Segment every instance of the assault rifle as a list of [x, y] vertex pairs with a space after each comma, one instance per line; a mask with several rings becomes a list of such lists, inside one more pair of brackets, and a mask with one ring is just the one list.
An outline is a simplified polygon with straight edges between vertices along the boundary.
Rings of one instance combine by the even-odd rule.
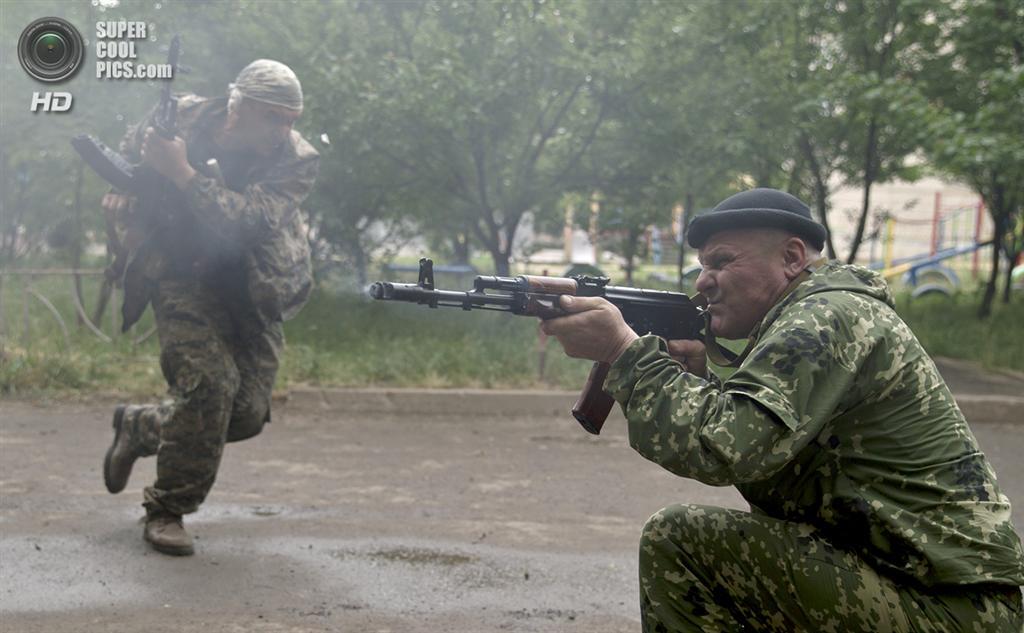
[[[79, 134], [72, 138], [71, 143], [73, 147], [91, 168], [100, 176], [118, 190], [140, 196], [152, 195], [161, 177], [149, 168], [132, 164], [117, 152], [89, 134]], [[152, 125], [155, 131], [168, 140], [173, 140], [177, 133], [177, 98], [171, 94], [171, 81], [166, 81], [161, 90], [161, 98], [153, 116]], [[178, 62], [180, 54], [180, 37], [176, 34], [172, 39], [168, 53], [168, 64], [172, 70], [171, 77], [178, 73]]]
[[[156, 247], [153, 243], [159, 228], [182, 220], [168, 215], [168, 210], [178, 207], [182, 194], [173, 183], [147, 165], [133, 164], [120, 154], [89, 134], [80, 134], [71, 139], [71, 145], [91, 168], [119, 192], [135, 196], [139, 201], [130, 231], [133, 236], [131, 240], [141, 244], [129, 263], [128, 254], [118, 241], [113, 219], [107, 218], [108, 241], [116, 258], [106, 271], [107, 284], [121, 281], [125, 288], [122, 310], [122, 328], [124, 332], [139, 319], [149, 301], [148, 280], [142, 263]], [[173, 140], [177, 134], [177, 98], [172, 95], [170, 79], [161, 88], [161, 96], [150, 123], [156, 132], [168, 140]], [[180, 37], [175, 34], [170, 43], [167, 62], [171, 69], [171, 78], [179, 72], [178, 62], [181, 50]]]
[[[651, 333], [667, 339], [696, 339], [702, 336], [701, 329], [704, 324], [703, 305], [695, 302], [683, 293], [626, 287], [609, 286], [609, 278], [587, 276], [555, 277], [524, 275], [514, 277], [476, 276], [472, 292], [435, 289], [432, 260], [424, 258], [419, 261], [419, 278], [416, 284], [384, 282], [374, 282], [368, 292], [374, 299], [407, 302], [426, 305], [431, 308], [452, 307], [464, 310], [489, 310], [548, 319], [566, 314], [559, 306], [559, 296], [564, 295], [602, 297], [619, 308], [626, 323], [639, 335]], [[610, 367], [607, 363], [597, 362], [593, 367], [581, 394], [572, 409], [572, 414], [585, 430], [595, 435], [599, 433], [615, 401], [602, 387]]]

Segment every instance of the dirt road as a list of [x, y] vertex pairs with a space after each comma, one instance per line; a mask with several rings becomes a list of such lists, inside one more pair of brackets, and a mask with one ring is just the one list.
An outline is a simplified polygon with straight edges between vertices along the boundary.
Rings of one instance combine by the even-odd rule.
[[[179, 560], [150, 551], [141, 539], [141, 488], [154, 477], [153, 459], [139, 461], [127, 491], [113, 497], [104, 491], [99, 464], [110, 437], [109, 405], [0, 403], [0, 630], [21, 633], [108, 632], [333, 631], [384, 632], [585, 631], [599, 633], [639, 631], [635, 550], [639, 528], [650, 514], [668, 503], [683, 501], [745, 507], [733, 488], [713, 488], [676, 478], [640, 458], [627, 445], [622, 424], [612, 424], [600, 438], [587, 435], [566, 417], [378, 416], [282, 410], [263, 436], [228, 447], [219, 480], [206, 504], [186, 522], [198, 540], [196, 556]], [[1019, 426], [978, 422], [974, 429], [993, 461], [1007, 494], [1024, 504], [1024, 441]], [[1015, 522], [1024, 525], [1018, 503]]]

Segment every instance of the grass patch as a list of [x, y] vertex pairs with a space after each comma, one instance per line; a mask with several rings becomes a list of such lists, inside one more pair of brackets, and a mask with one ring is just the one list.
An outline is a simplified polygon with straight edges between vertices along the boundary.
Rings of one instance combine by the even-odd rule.
[[566, 358], [555, 341], [547, 341], [544, 378], [539, 375], [539, 346], [536, 319], [480, 311], [476, 312], [372, 301], [351, 295], [336, 296], [318, 294], [296, 319], [286, 324], [288, 347], [283, 374], [289, 381], [331, 385], [358, 386], [520, 388], [546, 387], [573, 388], [583, 383], [590, 363]]
[[[280, 390], [299, 384], [356, 387], [496, 388], [580, 389], [590, 368], [590, 362], [567, 358], [555, 340], [540, 346], [536, 319], [482, 311], [473, 312], [376, 301], [354, 294], [335, 294], [319, 291], [296, 319], [285, 324], [287, 343], [277, 385]], [[99, 340], [84, 327], [76, 327], [67, 279], [41, 279], [33, 285], [51, 299], [63, 315], [71, 334], [67, 344], [51, 313], [33, 298], [29, 300], [28, 336], [25, 332], [22, 301], [24, 295], [18, 284], [5, 283], [3, 316], [7, 331], [0, 338], [0, 395], [20, 395], [115, 392], [135, 397], [158, 398], [166, 389], [159, 367], [159, 349], [155, 336], [138, 345], [131, 340], [152, 325], [151, 313], [146, 314], [131, 336], [118, 336], [110, 343]], [[992, 317], [982, 322], [977, 317], [978, 296], [963, 292], [955, 297], [926, 296], [912, 301], [906, 293], [898, 296], [897, 308], [930, 354], [977, 361], [986, 367], [1024, 371], [1024, 296], [1007, 305], [997, 302]], [[85, 296], [93, 298], [99, 283], [89, 279]], [[543, 377], [539, 370], [541, 351], [545, 352]], [[108, 317], [103, 331], [113, 334]]]
[[84, 332], [74, 332], [69, 347], [49, 341], [29, 347], [12, 346], [6, 341], [0, 349], [0, 396], [9, 395], [35, 396], [56, 392], [77, 391], [84, 392], [97, 390], [122, 393], [128, 396], [153, 397], [161, 395], [167, 388], [160, 371], [158, 360], [159, 350], [154, 341], [142, 346], [136, 346], [124, 339], [107, 344]]
[[972, 360], [989, 369], [1010, 369], [1024, 372], [1024, 296], [1018, 292], [1007, 305], [998, 299], [994, 302], [992, 315], [983, 321], [977, 317], [980, 296], [974, 293], [959, 293], [949, 297], [938, 295], [926, 295], [912, 300], [908, 293], [897, 296], [897, 309], [930, 355]]
[[[357, 295], [317, 292], [299, 316], [285, 325], [287, 343], [278, 376], [278, 389], [297, 384], [356, 387], [501, 388], [579, 389], [589, 371], [590, 362], [566, 358], [555, 340], [539, 346], [536, 319], [486, 312], [468, 313], [453, 309], [431, 309], [421, 306], [375, 302]], [[76, 327], [72, 303], [65, 287], [61, 296], [54, 283], [43, 280], [33, 285], [51, 299], [64, 316], [70, 335], [67, 343], [58, 324], [40, 302], [30, 298], [28, 328], [24, 328], [20, 289], [5, 288], [5, 331], [0, 337], [0, 395], [43, 395], [53, 392], [113, 391], [136, 397], [159, 397], [166, 389], [159, 367], [159, 349], [155, 335], [139, 345], [131, 340], [150, 328], [153, 319], [149, 311], [129, 335], [113, 335], [113, 342], [103, 342], [84, 327]], [[539, 373], [540, 349], [545, 349], [545, 375]], [[104, 333], [114, 334], [108, 322]]]

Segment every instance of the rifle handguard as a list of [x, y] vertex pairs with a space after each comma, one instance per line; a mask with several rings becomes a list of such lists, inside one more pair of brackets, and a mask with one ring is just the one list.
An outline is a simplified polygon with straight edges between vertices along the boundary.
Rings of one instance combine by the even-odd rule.
[[584, 429], [591, 434], [598, 435], [602, 428], [615, 403], [614, 399], [603, 390], [603, 385], [610, 368], [610, 363], [595, 362], [591, 370], [580, 396], [572, 409], [572, 414]]

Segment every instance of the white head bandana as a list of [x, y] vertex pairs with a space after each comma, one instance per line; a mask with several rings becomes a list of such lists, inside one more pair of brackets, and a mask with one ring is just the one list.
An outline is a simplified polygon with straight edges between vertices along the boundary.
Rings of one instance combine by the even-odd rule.
[[270, 59], [258, 59], [243, 68], [230, 88], [235, 89], [246, 98], [295, 110], [303, 109], [303, 97], [300, 83], [294, 72], [285, 64]]

